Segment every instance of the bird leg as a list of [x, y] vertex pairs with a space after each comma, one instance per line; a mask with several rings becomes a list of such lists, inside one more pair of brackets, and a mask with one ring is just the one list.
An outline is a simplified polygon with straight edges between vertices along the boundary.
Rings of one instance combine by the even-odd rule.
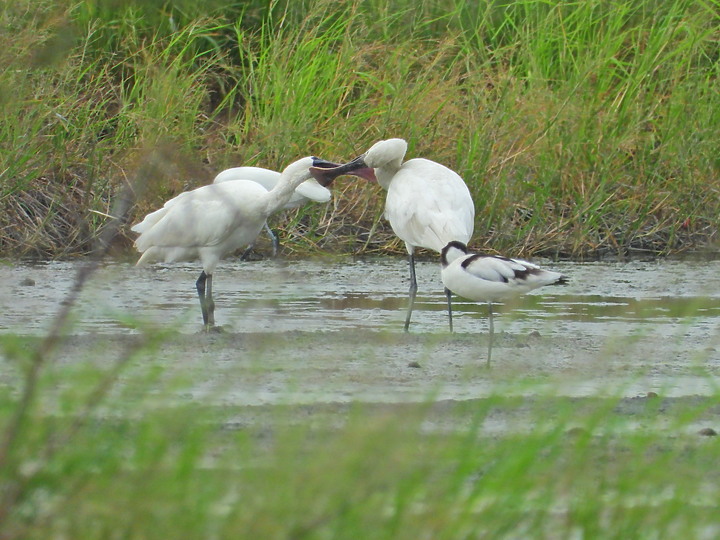
[[241, 256], [240, 259], [242, 261], [246, 261], [250, 258], [249, 257], [253, 250], [254, 244], [250, 244], [245, 250]]
[[453, 329], [452, 308], [452, 293], [449, 288], [445, 288], [445, 293], [447, 298], [447, 302], [449, 321], [449, 329], [450, 333], [453, 333]]
[[[265, 221], [264, 228], [271, 240], [272, 244], [272, 257], [276, 258], [279, 251], [280, 245], [279, 238], [272, 230]], [[243, 253], [240, 258], [241, 261], [249, 260], [250, 255], [252, 252], [254, 247], [254, 243], [249, 245]]]
[[208, 278], [207, 274], [203, 270], [196, 282], [196, 287], [199, 299], [202, 312], [204, 327], [208, 327], [209, 316], [208, 313], [208, 309], [205, 292], [206, 288], [206, 282]]
[[488, 302], [488, 307], [489, 329], [488, 351], [487, 360], [487, 366], [490, 367], [492, 347], [493, 341], [494, 330], [493, 315], [493, 311], [492, 302]]
[[272, 257], [275, 258], [277, 257], [280, 247], [280, 243], [278, 235], [270, 228], [266, 221], [265, 228], [272, 241]]
[[215, 306], [212, 291], [212, 281], [213, 277], [212, 274], [207, 274], [206, 299], [206, 306], [208, 314], [208, 318], [207, 325], [209, 329], [215, 326], [214, 312]]
[[417, 291], [417, 283], [415, 269], [414, 254], [410, 253], [409, 257], [410, 277], [409, 300], [408, 310], [407, 314], [404, 328], [405, 332], [408, 332], [416, 295]]

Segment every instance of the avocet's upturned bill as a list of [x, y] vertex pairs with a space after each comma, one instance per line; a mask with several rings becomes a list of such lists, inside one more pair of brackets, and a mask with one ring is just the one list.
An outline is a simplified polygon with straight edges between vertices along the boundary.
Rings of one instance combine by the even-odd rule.
[[297, 186], [311, 178], [310, 168], [337, 167], [337, 165], [314, 157], [305, 157], [287, 166], [273, 189], [269, 191], [256, 182], [248, 180], [237, 180], [208, 185], [181, 194], [166, 202], [162, 208], [147, 215], [144, 220], [132, 227], [133, 231], [139, 233], [134, 245], [142, 255], [137, 264], [200, 260], [203, 269], [196, 283], [205, 329], [210, 329], [215, 325], [212, 280], [215, 268], [221, 259], [228, 254], [253, 242], [269, 216], [283, 207], [292, 196]]
[[[409, 329], [417, 288], [414, 252], [419, 247], [439, 252], [451, 241], [468, 243], [473, 233], [475, 209], [470, 192], [462, 178], [452, 170], [436, 162], [421, 158], [403, 161], [407, 150], [407, 142], [402, 139], [395, 138], [377, 142], [364, 154], [352, 161], [337, 168], [317, 171], [316, 178], [323, 183], [328, 183], [341, 174], [353, 174], [376, 180], [387, 192], [384, 214], [396, 235], [405, 242], [409, 258], [410, 279], [409, 302], [405, 325], [405, 331]], [[450, 329], [452, 331], [451, 295], [446, 289]]]
[[[259, 167], [244, 166], [226, 169], [220, 172], [212, 182], [216, 184], [230, 181], [243, 180], [248, 180], [258, 183], [268, 190], [272, 190], [278, 182], [281, 176], [281, 172]], [[325, 203], [331, 199], [331, 192], [317, 182], [313, 177], [299, 184], [290, 198], [281, 209], [293, 209], [309, 202]], [[272, 256], [276, 256], [279, 250], [279, 240], [277, 236], [265, 222], [264, 227], [272, 242]], [[247, 257], [252, 248], [252, 244], [242, 255], [243, 260]]]
[[441, 255], [441, 278], [446, 288], [457, 295], [474, 301], [487, 303], [489, 316], [489, 337], [487, 363], [490, 364], [493, 334], [494, 333], [492, 303], [522, 294], [546, 285], [565, 284], [569, 279], [560, 273], [543, 269], [534, 264], [521, 260], [498, 256], [467, 253], [469, 248], [463, 243], [454, 241], [448, 243], [443, 249]]

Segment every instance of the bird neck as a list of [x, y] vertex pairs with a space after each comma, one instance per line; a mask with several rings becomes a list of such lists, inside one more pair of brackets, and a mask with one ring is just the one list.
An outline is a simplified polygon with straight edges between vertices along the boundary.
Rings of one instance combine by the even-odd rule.
[[300, 173], [290, 176], [282, 175], [276, 185], [267, 194], [267, 208], [266, 212], [268, 216], [281, 208], [289, 201], [297, 187], [306, 180], [310, 178], [310, 174], [308, 173]]
[[386, 190], [389, 188], [393, 178], [402, 165], [402, 158], [399, 158], [374, 169], [378, 184]]

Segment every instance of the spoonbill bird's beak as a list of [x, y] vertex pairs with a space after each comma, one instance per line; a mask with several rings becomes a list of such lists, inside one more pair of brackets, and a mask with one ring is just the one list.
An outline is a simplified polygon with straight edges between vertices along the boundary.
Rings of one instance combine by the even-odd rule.
[[329, 186], [336, 177], [346, 174], [363, 178], [369, 181], [377, 181], [373, 168], [368, 167], [364, 160], [365, 153], [351, 161], [342, 165], [331, 167], [320, 166], [320, 167], [315, 166], [310, 168], [310, 172], [315, 179], [324, 187]]
[[340, 164], [328, 161], [318, 157], [312, 156], [312, 167], [322, 169], [330, 169], [335, 168], [340, 166]]

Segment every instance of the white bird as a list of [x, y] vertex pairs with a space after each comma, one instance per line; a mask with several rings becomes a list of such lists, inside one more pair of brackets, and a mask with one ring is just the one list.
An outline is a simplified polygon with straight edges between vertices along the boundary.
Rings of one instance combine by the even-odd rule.
[[[251, 180], [270, 190], [274, 188], [281, 176], [280, 172], [260, 167], [244, 166], [226, 169], [217, 174], [213, 181], [214, 184], [238, 180]], [[283, 209], [293, 209], [312, 201], [322, 203], [328, 202], [331, 197], [331, 191], [321, 185], [313, 178], [312, 178], [300, 184], [295, 190], [288, 201], [283, 205]], [[264, 228], [272, 241], [273, 258], [277, 255], [279, 248], [279, 240], [277, 236], [265, 222]], [[252, 248], [251, 244], [240, 259], [246, 259]]]
[[441, 279], [446, 288], [459, 296], [476, 301], [488, 302], [489, 326], [489, 338], [487, 364], [490, 364], [494, 329], [492, 303], [515, 296], [546, 285], [565, 284], [569, 279], [560, 273], [543, 269], [526, 261], [498, 256], [477, 254], [470, 254], [465, 243], [454, 241], [448, 243], [443, 249], [441, 255]]
[[238, 180], [208, 185], [181, 194], [166, 202], [162, 208], [147, 215], [144, 220], [130, 229], [140, 234], [134, 245], [142, 255], [137, 264], [200, 260], [203, 270], [196, 283], [205, 327], [210, 330], [214, 325], [214, 302], [212, 292], [212, 281], [214, 270], [221, 259], [226, 255], [253, 242], [271, 214], [283, 208], [299, 185], [311, 177], [310, 167], [334, 167], [338, 165], [313, 157], [305, 157], [287, 166], [273, 189], [269, 191], [256, 182], [248, 180]]
[[[406, 140], [395, 138], [377, 142], [364, 154], [337, 169], [327, 169], [319, 171], [316, 177], [324, 185], [340, 174], [351, 174], [371, 178], [366, 168], [374, 169], [374, 178], [387, 192], [384, 214], [396, 235], [404, 241], [409, 255], [410, 282], [408, 310], [405, 323], [405, 332], [409, 329], [417, 288], [414, 253], [416, 248], [420, 247], [439, 252], [451, 241], [468, 243], [473, 233], [475, 208], [469, 189], [459, 175], [441, 164], [422, 158], [416, 158], [403, 162], [407, 147]], [[452, 331], [451, 291], [446, 290], [450, 330]]]

